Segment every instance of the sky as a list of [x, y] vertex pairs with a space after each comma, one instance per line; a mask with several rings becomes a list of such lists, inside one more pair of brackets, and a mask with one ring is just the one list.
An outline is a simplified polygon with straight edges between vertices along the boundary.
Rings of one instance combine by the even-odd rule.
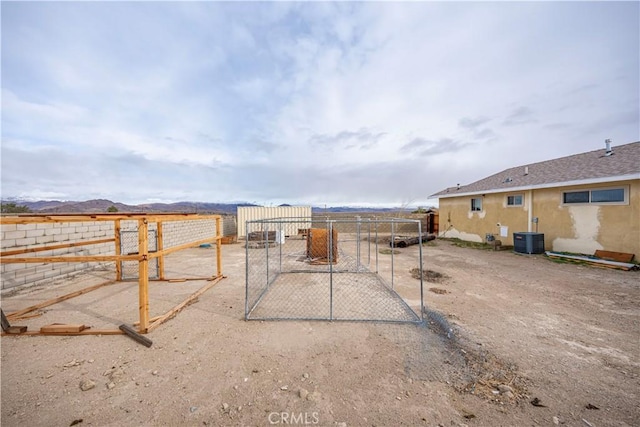
[[76, 200], [103, 198], [125, 203], [193, 201], [206, 202], [248, 202], [267, 205], [286, 203], [319, 206], [437, 206], [430, 195], [451, 186], [468, 184], [508, 168], [603, 148], [606, 138], [615, 146], [640, 140], [640, 2], [5, 2], [1, 2], [1, 196], [27, 199]]

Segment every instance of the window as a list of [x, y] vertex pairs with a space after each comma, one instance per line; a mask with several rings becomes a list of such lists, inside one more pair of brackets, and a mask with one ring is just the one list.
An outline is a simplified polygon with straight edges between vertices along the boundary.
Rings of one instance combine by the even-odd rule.
[[565, 192], [563, 198], [563, 202], [568, 204], [569, 203], [589, 203], [589, 191], [580, 191], [576, 192]]
[[616, 188], [618, 189], [594, 190], [591, 191], [591, 203], [598, 202], [623, 202], [625, 201], [623, 188]]
[[480, 198], [472, 198], [471, 201], [471, 211], [482, 211], [482, 199]]
[[625, 203], [627, 202], [626, 196], [627, 192], [625, 187], [620, 188], [601, 189], [593, 190], [589, 190], [565, 192], [563, 194], [563, 204], [587, 204], [592, 203], [605, 204], [610, 203], [614, 204]]
[[523, 196], [521, 195], [513, 195], [511, 196], [507, 196], [507, 206], [522, 206], [523, 204]]

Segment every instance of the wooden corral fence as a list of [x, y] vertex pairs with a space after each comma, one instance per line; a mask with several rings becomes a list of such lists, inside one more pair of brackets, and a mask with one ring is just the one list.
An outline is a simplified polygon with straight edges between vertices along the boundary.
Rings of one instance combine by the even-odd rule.
[[[57, 303], [123, 280], [121, 266], [123, 261], [138, 261], [139, 320], [137, 324], [139, 333], [146, 333], [151, 331], [186, 307], [223, 278], [221, 254], [221, 215], [124, 213], [103, 213], [99, 214], [69, 214], [14, 216], [0, 216], [0, 224], [33, 224], [87, 222], [112, 222], [114, 233], [112, 238], [75, 241], [68, 243], [33, 245], [13, 250], [3, 250], [0, 254], [0, 263], [64, 263], [115, 262], [115, 279], [95, 285], [16, 311], [6, 314], [6, 320], [29, 317], [28, 313]], [[164, 268], [164, 257], [171, 253], [206, 244], [216, 244], [216, 274], [210, 277], [182, 279], [178, 278], [166, 279]], [[164, 314], [153, 318], [149, 318], [149, 262], [157, 258], [158, 278], [153, 280], [175, 282], [190, 280], [207, 280], [206, 285]], [[215, 233], [210, 229], [197, 239], [165, 247], [163, 229], [166, 224], [178, 221], [208, 221], [215, 221]], [[122, 326], [118, 330], [78, 328], [73, 325], [54, 325], [50, 329], [43, 328], [39, 331], [26, 331], [18, 335], [60, 335], [121, 334], [126, 332]], [[113, 255], [72, 256], [37, 256], [39, 252], [49, 251], [81, 246], [99, 245], [97, 244], [114, 243]], [[121, 253], [121, 225], [123, 221], [137, 221], [137, 229], [138, 239], [137, 252], [125, 254]], [[156, 251], [149, 251], [149, 225], [155, 225], [156, 235]]]

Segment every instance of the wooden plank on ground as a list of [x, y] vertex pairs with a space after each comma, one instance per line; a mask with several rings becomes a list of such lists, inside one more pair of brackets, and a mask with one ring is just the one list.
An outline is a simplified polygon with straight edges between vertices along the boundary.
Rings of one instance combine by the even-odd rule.
[[16, 317], [12, 317], [12, 320], [21, 320], [33, 318], [41, 316], [45, 313], [41, 311], [39, 312], [30, 314], [26, 314], [21, 316]]
[[25, 314], [36, 310], [42, 308], [58, 303], [65, 300], [70, 299], [83, 294], [94, 290], [104, 286], [109, 285], [116, 283], [117, 282], [113, 280], [112, 280], [88, 287], [71, 293], [49, 300], [39, 304], [34, 305], [18, 311], [7, 314], [7, 318], [16, 318]]
[[62, 324], [54, 323], [56, 324], [45, 325], [40, 328], [40, 332], [45, 333], [77, 333], [89, 328], [83, 324]]
[[197, 298], [208, 290], [216, 284], [227, 276], [218, 276], [197, 291], [191, 295], [184, 301], [176, 306], [160, 317], [156, 320], [151, 323], [147, 329], [147, 332], [150, 332], [164, 322], [175, 316], [178, 313], [185, 307], [189, 305], [194, 302]]
[[596, 250], [594, 255], [599, 258], [607, 260], [625, 263], [631, 263], [634, 257], [634, 254], [610, 251]]
[[26, 332], [27, 330], [27, 326], [10, 326], [5, 332], [8, 334], [22, 334]]
[[580, 256], [564, 254], [548, 251], [546, 251], [546, 255], [551, 258], [569, 259], [583, 262], [588, 263], [595, 266], [602, 267], [624, 270], [628, 271], [633, 269], [637, 269], [639, 267], [635, 264], [629, 263], [624, 263], [594, 258], [584, 256]]
[[21, 334], [9, 334], [3, 333], [2, 336], [22, 336], [26, 335], [31, 336], [39, 335], [46, 336], [68, 336], [91, 335], [122, 335], [125, 333], [118, 329], [108, 329], [104, 330], [100, 329], [86, 329], [80, 332], [50, 332], [44, 333], [40, 331], [28, 331]]

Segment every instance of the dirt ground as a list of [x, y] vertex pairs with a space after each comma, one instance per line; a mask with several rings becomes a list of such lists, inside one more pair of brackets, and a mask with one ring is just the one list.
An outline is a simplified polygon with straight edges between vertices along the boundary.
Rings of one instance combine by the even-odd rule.
[[[244, 321], [244, 248], [239, 244], [223, 246], [224, 279], [174, 318], [147, 335], [154, 343], [149, 349], [122, 335], [67, 337], [1, 337], [1, 426], [44, 425], [66, 426], [185, 425], [236, 426], [303, 425], [340, 426], [638, 426], [640, 419], [640, 273], [553, 262], [541, 255], [525, 256], [506, 251], [487, 251], [453, 246], [450, 242], [438, 240], [424, 247], [424, 266], [432, 272], [423, 285], [427, 325], [292, 321]], [[43, 316], [13, 322], [35, 329], [52, 322], [85, 323], [99, 329], [137, 320], [137, 284], [121, 282], [44, 309]], [[6, 313], [113, 277], [111, 272], [97, 271], [63, 282], [2, 297], [2, 308]], [[399, 249], [394, 261], [397, 289], [415, 310], [419, 310], [419, 283], [410, 272], [418, 263], [418, 247]], [[200, 281], [151, 284], [151, 316], [161, 314], [203, 285]], [[196, 274], [208, 264], [215, 250], [198, 248], [180, 253], [166, 263], [174, 274]], [[96, 384], [84, 392], [79, 384]]]

